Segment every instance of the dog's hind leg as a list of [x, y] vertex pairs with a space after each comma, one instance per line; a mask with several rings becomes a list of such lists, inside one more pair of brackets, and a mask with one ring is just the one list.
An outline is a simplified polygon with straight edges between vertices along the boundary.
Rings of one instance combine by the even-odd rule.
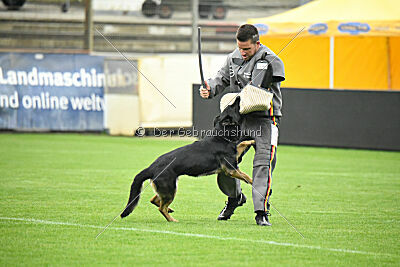
[[160, 205], [159, 210], [164, 217], [165, 217], [167, 221], [172, 222], [178, 222], [178, 220], [174, 219], [168, 212], [168, 207], [172, 202], [175, 196], [176, 190], [173, 195], [161, 195], [160, 198]]
[[[150, 200], [150, 202], [154, 205], [158, 207], [160, 207], [160, 200], [161, 200], [158, 194], [156, 185], [155, 184], [152, 180], [151, 183], [151, 184], [153, 188], [153, 190], [155, 193], [155, 194]], [[174, 212], [174, 210], [170, 208], [168, 208], [168, 213], [170, 213]]]
[[[151, 203], [158, 207], [160, 207], [160, 202], [161, 200], [157, 194], [153, 196], [150, 200]], [[169, 208], [168, 209], [168, 213], [173, 213], [174, 211], [173, 209]]]

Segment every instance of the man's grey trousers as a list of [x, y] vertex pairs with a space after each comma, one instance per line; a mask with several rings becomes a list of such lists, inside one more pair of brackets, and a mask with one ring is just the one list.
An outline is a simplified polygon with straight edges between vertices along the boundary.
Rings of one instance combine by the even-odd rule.
[[[255, 140], [255, 154], [253, 162], [253, 183], [252, 194], [254, 209], [254, 211], [267, 211], [267, 205], [271, 194], [272, 174], [276, 164], [276, 149], [278, 133], [277, 124], [274, 117], [256, 117], [249, 115], [248, 116], [244, 115], [244, 120], [241, 126], [241, 132]], [[240, 180], [227, 177], [224, 173], [220, 173], [217, 178], [218, 186], [223, 193], [229, 197], [236, 198], [241, 194]]]

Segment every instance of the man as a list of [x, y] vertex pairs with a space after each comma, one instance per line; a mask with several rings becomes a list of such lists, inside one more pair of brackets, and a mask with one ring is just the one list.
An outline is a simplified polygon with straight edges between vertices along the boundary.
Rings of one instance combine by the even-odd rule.
[[[276, 152], [278, 133], [278, 125], [281, 115], [282, 97], [280, 89], [280, 82], [285, 80], [283, 62], [268, 48], [260, 43], [257, 28], [249, 24], [244, 24], [239, 27], [236, 34], [237, 47], [233, 52], [229, 54], [223, 67], [220, 69], [215, 78], [207, 80], [206, 85], [207, 88], [200, 88], [200, 95], [204, 98], [211, 98], [223, 92], [240, 92], [250, 81], [252, 85], [262, 89], [267, 90], [273, 93], [273, 97], [270, 110], [266, 111], [258, 111], [243, 115], [242, 130], [247, 131], [256, 142], [255, 147], [255, 154], [253, 162], [253, 185], [252, 194], [256, 223], [261, 226], [270, 226], [269, 218], [270, 214], [269, 212], [270, 208], [269, 199], [271, 195], [272, 173], [275, 167], [276, 161]], [[218, 216], [218, 220], [229, 220], [237, 207], [243, 205], [246, 201], [245, 195], [241, 192], [240, 181], [227, 177], [223, 174], [219, 174], [217, 179], [220, 190], [229, 197], [225, 207]], [[261, 128], [261, 135], [257, 137], [256, 133], [260, 133]]]

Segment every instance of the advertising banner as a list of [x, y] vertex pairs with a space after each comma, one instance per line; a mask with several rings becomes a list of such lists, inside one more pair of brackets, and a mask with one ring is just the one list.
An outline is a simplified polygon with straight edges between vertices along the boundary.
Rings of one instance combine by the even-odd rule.
[[103, 71], [103, 57], [78, 54], [45, 54], [23, 53], [0, 53], [0, 129], [6, 129], [36, 131], [44, 131], [48, 130], [59, 131], [103, 131], [103, 120], [104, 100], [103, 96], [105, 79]]
[[104, 70], [106, 81], [104, 88], [105, 94], [136, 95], [138, 95], [138, 74], [137, 70], [138, 66], [138, 60], [132, 60], [128, 61], [124, 59], [120, 59], [104, 58]]

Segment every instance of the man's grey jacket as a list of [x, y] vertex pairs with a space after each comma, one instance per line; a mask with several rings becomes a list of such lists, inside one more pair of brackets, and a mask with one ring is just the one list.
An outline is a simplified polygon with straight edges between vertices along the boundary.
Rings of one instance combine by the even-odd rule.
[[[280, 87], [280, 83], [285, 80], [284, 68], [282, 60], [275, 55], [269, 48], [261, 44], [259, 49], [251, 59], [247, 61], [243, 60], [243, 59], [238, 48], [229, 54], [222, 68], [218, 72], [215, 78], [207, 80], [207, 82], [211, 89], [210, 98], [222, 93], [225, 89], [225, 93], [232, 92], [240, 92], [251, 80], [251, 84], [260, 88], [271, 91], [274, 95], [272, 102], [272, 108], [269, 114], [265, 115], [274, 116], [281, 116], [282, 98]], [[267, 72], [267, 68], [272, 68], [272, 77], [268, 77]]]

